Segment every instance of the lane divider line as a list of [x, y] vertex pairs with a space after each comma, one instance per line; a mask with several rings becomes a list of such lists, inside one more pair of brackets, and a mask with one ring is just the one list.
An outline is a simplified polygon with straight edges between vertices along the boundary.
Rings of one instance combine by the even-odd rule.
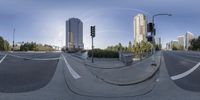
[[82, 78], [81, 77], [78, 73], [73, 70], [73, 69], [69, 64], [63, 54], [62, 55], [62, 56], [68, 69], [73, 77], [76, 79]]
[[189, 70], [185, 72], [171, 77], [172, 80], [177, 80], [182, 78], [190, 74], [200, 66], [200, 62], [198, 63], [194, 66], [194, 67]]
[[2, 63], [5, 58], [6, 58], [7, 54], [0, 60], [0, 63]]
[[33, 58], [23, 57], [15, 55], [9, 54], [11, 56], [18, 58], [30, 60], [59, 60], [61, 58]]

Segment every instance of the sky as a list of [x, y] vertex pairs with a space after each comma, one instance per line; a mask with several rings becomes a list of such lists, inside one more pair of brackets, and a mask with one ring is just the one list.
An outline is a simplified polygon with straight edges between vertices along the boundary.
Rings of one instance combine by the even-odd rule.
[[12, 44], [13, 30], [15, 27], [15, 41], [18, 42], [24, 41], [29, 42], [33, 41], [38, 43], [61, 46], [65, 46], [65, 21], [72, 17], [79, 18], [83, 23], [83, 39], [85, 49], [91, 48], [90, 26], [95, 25], [96, 27], [96, 36], [94, 39], [94, 44], [95, 48], [106, 48], [107, 46], [119, 44], [119, 41], [122, 45], [127, 46], [129, 41], [133, 42], [133, 17], [139, 13], [144, 13], [148, 19], [148, 22], [151, 22], [152, 16], [159, 13], [168, 13], [173, 15], [171, 17], [167, 16], [162, 16], [156, 17], [155, 22], [157, 32], [156, 36], [161, 38], [162, 43], [164, 48], [166, 43], [177, 38], [177, 36], [185, 34], [188, 31], [192, 32], [195, 36], [200, 36], [200, 19], [200, 1], [196, 0], [0, 0], [0, 36], [2, 36]]

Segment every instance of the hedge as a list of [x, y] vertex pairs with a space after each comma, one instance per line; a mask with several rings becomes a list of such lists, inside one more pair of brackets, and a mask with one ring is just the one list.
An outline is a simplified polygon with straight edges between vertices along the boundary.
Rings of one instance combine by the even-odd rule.
[[[94, 57], [97, 58], [119, 58], [119, 53], [115, 51], [105, 50], [98, 49], [94, 49]], [[92, 57], [92, 50], [89, 50], [88, 53], [88, 57]]]

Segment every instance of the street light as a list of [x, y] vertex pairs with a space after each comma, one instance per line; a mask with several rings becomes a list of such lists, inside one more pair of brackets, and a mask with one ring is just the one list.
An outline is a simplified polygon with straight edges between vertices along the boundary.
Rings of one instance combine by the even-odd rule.
[[153, 51], [154, 57], [153, 58], [155, 62], [155, 33], [156, 35], [155, 26], [155, 22], [154, 24], [155, 17], [160, 16], [172, 16], [172, 14], [166, 14], [168, 13], [164, 14], [166, 13], [161, 13], [153, 15], [152, 20], [152, 24], [154, 25], [152, 33], [153, 41]]
[[155, 17], [160, 16], [172, 16], [172, 14], [156, 14], [154, 15], [153, 15], [152, 20], [153, 24], [154, 22]]
[[15, 27], [13, 30], [13, 50], [14, 52], [15, 42]]

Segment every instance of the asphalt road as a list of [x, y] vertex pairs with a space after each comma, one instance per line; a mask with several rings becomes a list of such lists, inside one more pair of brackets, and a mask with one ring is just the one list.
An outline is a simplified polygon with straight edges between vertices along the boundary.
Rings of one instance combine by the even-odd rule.
[[[181, 76], [180, 74], [186, 73], [187, 72], [193, 68], [196, 65], [200, 62], [200, 53], [194, 52], [190, 52], [176, 51], [164, 51], [163, 54], [165, 61], [166, 66], [169, 74], [172, 79], [172, 76], [177, 76], [177, 75]], [[191, 73], [187, 75], [178, 79], [174, 80], [173, 80], [176, 84], [177, 85], [183, 89], [191, 91], [200, 92], [200, 77], [199, 79], [200, 73], [200, 66], [198, 66], [194, 71], [190, 72]]]
[[[61, 54], [57, 53], [9, 53], [2, 62], [1, 64], [0, 62], [0, 92], [13, 93], [22, 92], [26, 92], [36, 90], [43, 87], [49, 83], [53, 76], [55, 72], [57, 66], [58, 60], [49, 60], [45, 58], [55, 58], [55, 57], [59, 58]], [[45, 59], [47, 60], [42, 60], [24, 59], [25, 58], [36, 58]], [[4, 56], [0, 55], [0, 59], [4, 58], [2, 57]]]
[[[88, 70], [79, 60], [71, 59], [74, 57], [63, 53], [62, 54], [58, 53], [10, 53], [5, 57], [5, 53], [0, 53], [0, 60], [3, 60], [0, 64], [0, 100], [94, 100], [92, 99], [99, 100], [158, 100], [161, 98], [164, 100], [178, 100], [181, 98], [180, 100], [199, 100], [200, 94], [199, 95], [200, 89], [200, 81], [199, 77], [200, 71], [199, 67], [186, 76], [179, 79], [174, 80], [169, 78], [170, 77], [176, 76], [188, 71], [189, 70], [199, 63], [200, 58], [200, 53], [194, 52], [179, 52], [165, 51], [163, 55], [159, 72], [156, 76], [147, 81], [143, 82], [139, 84], [128, 86], [117, 86], [106, 83], [99, 79]], [[81, 76], [76, 79], [77, 74]], [[59, 60], [53, 58], [60, 58]]]

